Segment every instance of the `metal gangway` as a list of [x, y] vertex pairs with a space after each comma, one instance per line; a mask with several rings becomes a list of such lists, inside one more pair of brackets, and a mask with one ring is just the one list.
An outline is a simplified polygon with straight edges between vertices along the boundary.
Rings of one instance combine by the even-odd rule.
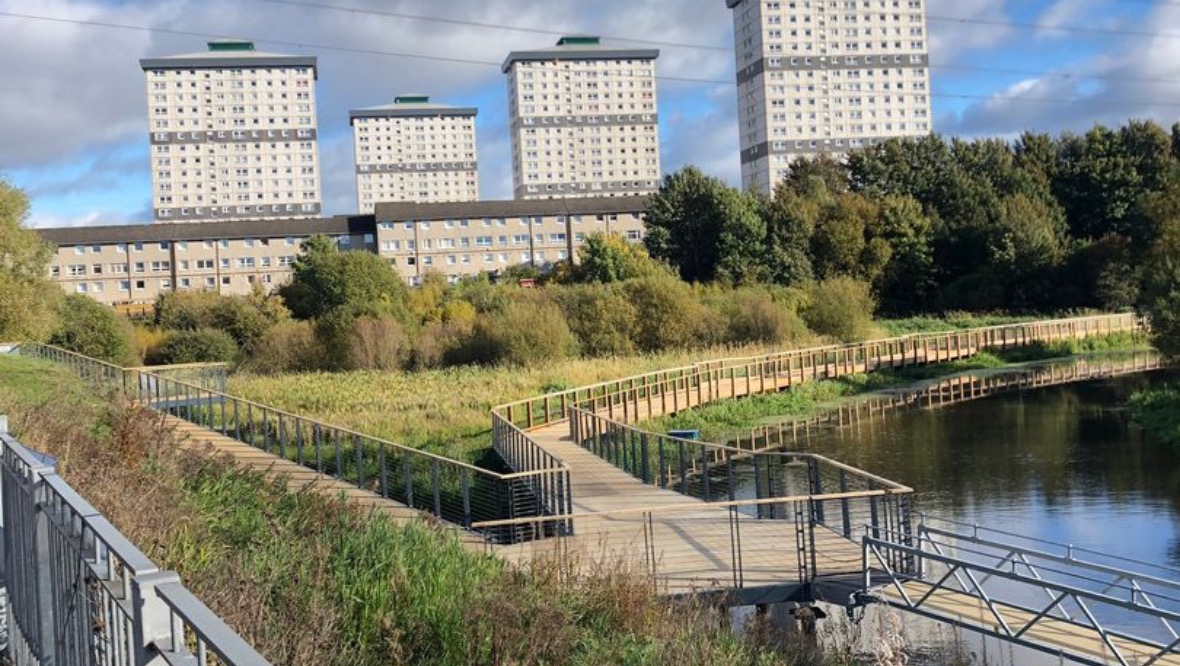
[[914, 530], [908, 533], [868, 528], [863, 539], [864, 590], [856, 600], [861, 603], [877, 602], [1075, 662], [1096, 665], [1145, 666], [1180, 663], [1180, 570], [1173, 568], [950, 519], [923, 515]]

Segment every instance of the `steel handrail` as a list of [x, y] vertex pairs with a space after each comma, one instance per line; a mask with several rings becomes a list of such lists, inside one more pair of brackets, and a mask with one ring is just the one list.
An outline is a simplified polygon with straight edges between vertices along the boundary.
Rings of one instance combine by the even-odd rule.
[[804, 348], [744, 357], [731, 357], [700, 362], [668, 369], [652, 371], [622, 378], [604, 381], [571, 389], [567, 389], [495, 406], [492, 411], [500, 412], [546, 399], [553, 401], [573, 394], [633, 381], [675, 373], [698, 373], [710, 364], [749, 361], [755, 363], [766, 361], [798, 357], [802, 355], [864, 348], [871, 345], [896, 343], [917, 340], [945, 338], [949, 335], [967, 335], [1054, 324], [1066, 324], [1084, 322], [1117, 321], [1131, 320], [1132, 326], [1128, 330], [1137, 330], [1142, 326], [1135, 314], [1105, 314], [1023, 322], [962, 329], [952, 331], [915, 333], [875, 340]]
[[652, 507], [634, 507], [601, 512], [577, 513], [560, 516], [549, 516], [476, 522], [471, 525], [472, 529], [527, 525], [549, 522], [559, 522], [571, 520], [587, 520], [597, 518], [609, 518], [618, 516], [675, 513], [690, 511], [700, 512], [715, 509], [723, 509], [753, 507], [802, 502], [822, 502], [883, 497], [895, 494], [884, 490], [871, 490], [817, 495], [800, 495], [752, 500], [721, 501], [705, 503], [697, 502], [663, 505]]

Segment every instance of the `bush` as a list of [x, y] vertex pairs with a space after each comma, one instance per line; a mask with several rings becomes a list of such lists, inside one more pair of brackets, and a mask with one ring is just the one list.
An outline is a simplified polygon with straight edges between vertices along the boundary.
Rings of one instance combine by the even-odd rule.
[[626, 282], [623, 288], [638, 315], [633, 341], [639, 349], [646, 352], [652, 352], [680, 348], [690, 348], [699, 346], [698, 334], [707, 314], [706, 310], [697, 300], [690, 287], [674, 277], [654, 276]]
[[347, 363], [350, 370], [375, 370], [388, 371], [401, 369], [410, 357], [410, 340], [403, 327], [397, 320], [390, 316], [378, 317], [362, 316], [355, 321], [348, 342]]
[[875, 307], [869, 284], [846, 277], [836, 277], [812, 285], [809, 289], [809, 303], [803, 311], [803, 317], [808, 327], [817, 334], [830, 336], [845, 343], [868, 338], [873, 334], [873, 314]]
[[311, 324], [307, 322], [287, 321], [274, 325], [243, 359], [242, 370], [261, 374], [276, 374], [306, 372], [324, 369], [323, 353]]
[[52, 344], [88, 356], [119, 365], [130, 365], [137, 361], [133, 353], [131, 325], [110, 308], [84, 295], [72, 294], [63, 298], [58, 309], [58, 327], [48, 340]]
[[155, 322], [158, 327], [170, 330], [196, 330], [204, 328], [214, 328], [228, 333], [240, 348], [248, 351], [261, 341], [271, 326], [290, 315], [277, 299], [268, 298], [260, 292], [247, 296], [222, 296], [212, 292], [172, 292], [159, 295], [155, 307]]
[[223, 331], [212, 329], [201, 329], [193, 331], [175, 331], [168, 334], [160, 345], [150, 352], [147, 362], [151, 365], [163, 365], [193, 363], [233, 362], [238, 352], [238, 348], [232, 337]]
[[1175, 449], [1180, 450], [1180, 387], [1172, 386], [1164, 386], [1159, 388], [1145, 390], [1137, 392], [1131, 396], [1130, 403], [1131, 412], [1134, 420], [1137, 424], [1157, 438]]
[[502, 311], [491, 314], [477, 321], [467, 344], [455, 353], [460, 360], [488, 364], [530, 365], [540, 362], [558, 360], [569, 356], [576, 344], [559, 308], [551, 302], [537, 298], [522, 299], [507, 304]]
[[569, 327], [578, 340], [582, 353], [587, 356], [600, 357], [632, 354], [636, 351], [632, 338], [637, 319], [637, 311], [620, 288], [612, 285], [578, 285], [574, 286], [550, 288], [560, 307]]
[[728, 301], [728, 306], [724, 311], [728, 321], [728, 341], [734, 344], [778, 344], [799, 341], [806, 338], [808, 333], [806, 325], [795, 312], [774, 301], [769, 294], [744, 290]]

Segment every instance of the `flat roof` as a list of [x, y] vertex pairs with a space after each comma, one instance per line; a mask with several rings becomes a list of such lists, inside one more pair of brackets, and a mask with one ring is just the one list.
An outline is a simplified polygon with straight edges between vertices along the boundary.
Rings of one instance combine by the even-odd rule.
[[514, 51], [510, 52], [502, 65], [502, 72], [507, 73], [515, 62], [531, 61], [570, 60], [632, 59], [655, 60], [661, 52], [657, 49], [639, 48], [628, 48], [605, 46], [601, 44], [598, 37], [592, 36], [579, 35], [562, 37], [555, 46], [545, 47], [536, 50]]
[[252, 42], [236, 40], [216, 40], [208, 43], [208, 51], [140, 59], [139, 63], [142, 70], [177, 69], [246, 68], [289, 67], [309, 67], [318, 79], [317, 58], [314, 56], [302, 56], [256, 51]]
[[648, 196], [621, 196], [616, 197], [567, 198], [563, 199], [511, 200], [446, 203], [428, 203], [394, 202], [378, 203], [375, 208], [376, 219], [384, 221], [437, 220], [470, 218], [565, 215], [611, 214], [640, 212], [646, 209]]
[[191, 241], [298, 236], [309, 236], [319, 234], [355, 234], [372, 233], [375, 228], [375, 218], [371, 215], [355, 215], [324, 218], [294, 219], [234, 220], [210, 222], [164, 223], [78, 227], [66, 227], [33, 229], [46, 240], [60, 247], [65, 246], [142, 242]]
[[403, 95], [396, 98], [394, 103], [371, 107], [362, 108], [349, 111], [350, 125], [356, 118], [411, 117], [476, 117], [479, 110], [475, 107], [460, 107], [429, 102], [429, 97], [422, 95]]

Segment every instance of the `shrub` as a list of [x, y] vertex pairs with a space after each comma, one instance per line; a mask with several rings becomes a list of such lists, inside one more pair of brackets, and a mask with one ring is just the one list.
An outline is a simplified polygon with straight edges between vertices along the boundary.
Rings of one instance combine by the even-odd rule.
[[673, 277], [658, 275], [630, 281], [624, 284], [624, 290], [638, 316], [633, 339], [638, 349], [648, 352], [699, 346], [698, 333], [707, 311], [696, 299], [689, 286]]
[[222, 296], [212, 292], [172, 292], [159, 295], [155, 307], [155, 322], [158, 327], [171, 330], [197, 330], [203, 328], [214, 328], [228, 333], [242, 350], [250, 350], [264, 337], [269, 328], [277, 322], [287, 319], [289, 314], [277, 299], [269, 298], [259, 291], [249, 296]]
[[830, 336], [844, 342], [850, 342], [870, 337], [873, 331], [872, 316], [876, 306], [868, 283], [841, 276], [813, 284], [809, 290], [809, 303], [803, 311], [803, 317], [809, 328], [818, 334]]
[[315, 331], [310, 323], [298, 321], [286, 321], [277, 324], [268, 330], [261, 340], [255, 345], [245, 357], [242, 364], [243, 370], [260, 374], [276, 374], [306, 372], [322, 369], [324, 365], [322, 350], [315, 336]]
[[121, 365], [134, 364], [135, 358], [132, 349], [132, 336], [131, 325], [120, 317], [113, 309], [83, 295], [71, 294], [63, 298], [58, 309], [58, 327], [48, 340], [52, 344], [88, 356]]
[[438, 368], [451, 363], [463, 363], [463, 348], [471, 336], [474, 325], [474, 317], [431, 322], [422, 327], [415, 338], [410, 353], [409, 366], [416, 370]]
[[583, 354], [597, 357], [632, 354], [636, 351], [632, 336], [636, 325], [637, 311], [620, 288], [612, 285], [577, 285], [566, 287], [552, 287], [552, 292], [560, 307], [569, 327], [578, 340]]
[[161, 365], [193, 363], [233, 362], [238, 352], [238, 348], [232, 337], [223, 331], [212, 329], [200, 329], [193, 331], [174, 331], [168, 334], [160, 345], [150, 352], [147, 362], [152, 365]]
[[795, 312], [774, 301], [770, 295], [760, 292], [745, 291], [737, 293], [729, 302], [724, 312], [728, 320], [728, 341], [734, 344], [749, 344], [754, 343], [777, 344], [800, 341], [805, 338], [808, 332], [804, 323]]
[[545, 361], [558, 360], [569, 356], [574, 347], [574, 339], [559, 308], [551, 302], [537, 298], [528, 298], [511, 302], [502, 311], [491, 314], [477, 321], [469, 341], [457, 354], [462, 360], [487, 364], [498, 364], [527, 365]]
[[403, 326], [391, 316], [376, 317], [362, 316], [354, 322], [348, 341], [347, 358], [348, 367], [353, 370], [375, 370], [388, 371], [401, 369], [408, 359], [410, 354], [410, 340]]

